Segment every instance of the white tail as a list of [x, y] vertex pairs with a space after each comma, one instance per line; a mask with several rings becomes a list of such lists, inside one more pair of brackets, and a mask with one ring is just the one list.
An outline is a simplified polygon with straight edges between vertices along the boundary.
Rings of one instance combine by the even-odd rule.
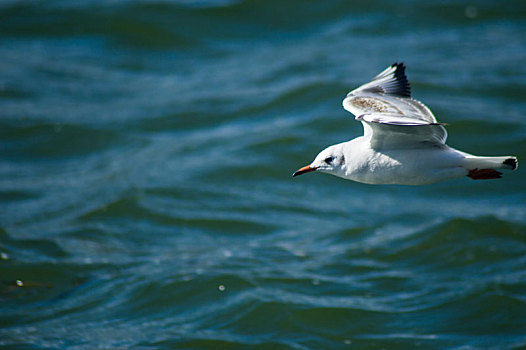
[[488, 157], [467, 155], [464, 161], [465, 166], [468, 170], [477, 169], [505, 169], [516, 170], [518, 163], [516, 157], [512, 156]]

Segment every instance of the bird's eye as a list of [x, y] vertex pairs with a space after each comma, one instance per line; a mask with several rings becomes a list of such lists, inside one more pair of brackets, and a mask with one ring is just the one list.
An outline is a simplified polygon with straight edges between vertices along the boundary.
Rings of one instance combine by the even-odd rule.
[[330, 156], [326, 158], [325, 159], [324, 161], [328, 164], [330, 164], [334, 159], [334, 157]]

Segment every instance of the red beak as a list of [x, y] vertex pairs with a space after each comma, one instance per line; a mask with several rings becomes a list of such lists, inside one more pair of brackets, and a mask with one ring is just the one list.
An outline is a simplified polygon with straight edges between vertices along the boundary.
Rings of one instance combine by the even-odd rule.
[[318, 169], [314, 167], [310, 167], [310, 164], [299, 169], [295, 172], [293, 173], [292, 177], [293, 177], [317, 170]]

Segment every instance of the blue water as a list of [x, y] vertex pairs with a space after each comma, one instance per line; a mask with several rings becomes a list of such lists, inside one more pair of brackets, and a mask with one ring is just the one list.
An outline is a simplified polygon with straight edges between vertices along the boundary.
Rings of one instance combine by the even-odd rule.
[[361, 135], [362, 127], [340, 106], [344, 95], [394, 62], [404, 61], [415, 98], [424, 101], [447, 126], [450, 146], [479, 155], [515, 155], [526, 160], [526, 3], [522, 1], [286, 1], [251, 0], [231, 1], [150, 0], [22, 1], [0, 2], [0, 348], [5, 349], [495, 349], [526, 349], [526, 177], [520, 168], [495, 181], [473, 181], [467, 178], [421, 187], [364, 185], [322, 174], [311, 174], [292, 179], [291, 172], [309, 163], [322, 148]]

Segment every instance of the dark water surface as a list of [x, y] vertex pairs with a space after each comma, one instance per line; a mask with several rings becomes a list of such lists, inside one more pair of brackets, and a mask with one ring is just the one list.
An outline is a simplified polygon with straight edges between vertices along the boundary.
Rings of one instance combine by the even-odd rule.
[[505, 173], [504, 179], [478, 182], [463, 179], [422, 187], [364, 185], [321, 174], [312, 174], [292, 179], [291, 172], [308, 163], [324, 147], [360, 135], [362, 126], [340, 107], [345, 94], [396, 61], [405, 61], [415, 97], [425, 102], [448, 127], [450, 145], [480, 155], [515, 155], [526, 161], [526, 3], [522, 1], [275, 1], [267, 0], [215, 1], [155, 0], [17, 1], [3, 0], [0, 11], [0, 349], [196, 349], [526, 349], [526, 177], [523, 170]]

